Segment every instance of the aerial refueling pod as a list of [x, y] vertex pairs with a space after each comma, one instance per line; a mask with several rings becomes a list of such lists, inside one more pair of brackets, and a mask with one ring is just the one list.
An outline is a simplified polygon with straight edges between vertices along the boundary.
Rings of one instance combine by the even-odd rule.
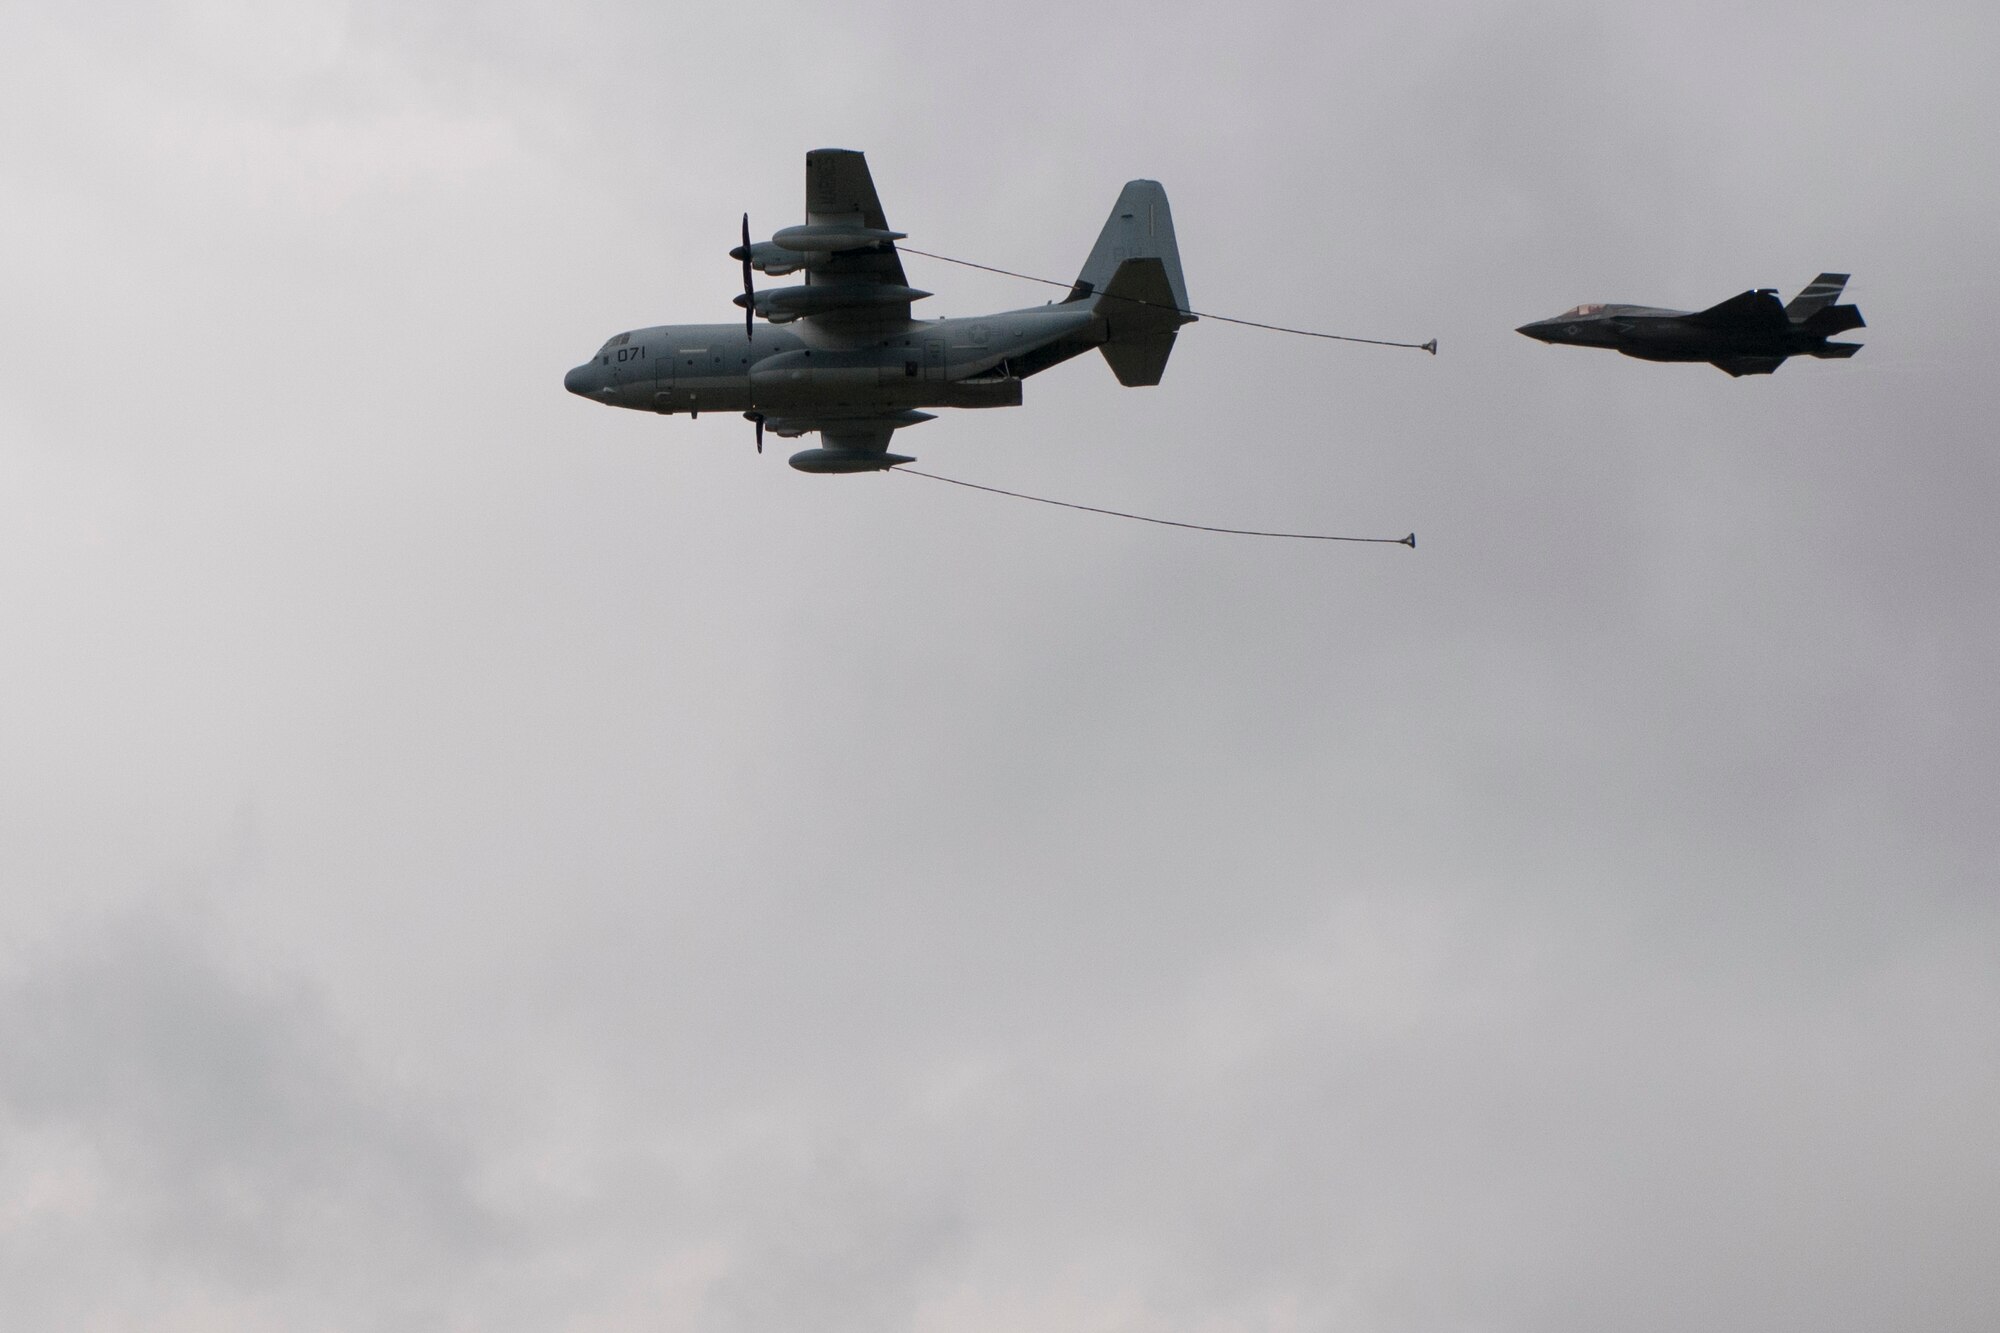
[[802, 451], [791, 456], [789, 462], [791, 467], [804, 472], [820, 474], [840, 474], [884, 470], [913, 461], [914, 457], [885, 452], [872, 454], [843, 450], [818, 448]]
[[811, 224], [783, 228], [773, 234], [770, 244], [798, 253], [836, 253], [865, 248], [906, 238], [907, 234], [881, 229], [845, 224]]
[[867, 248], [906, 237], [904, 233], [844, 224], [815, 224], [782, 228], [772, 239], [734, 247], [730, 252], [732, 259], [747, 260], [756, 271], [779, 276], [816, 266], [814, 257]]

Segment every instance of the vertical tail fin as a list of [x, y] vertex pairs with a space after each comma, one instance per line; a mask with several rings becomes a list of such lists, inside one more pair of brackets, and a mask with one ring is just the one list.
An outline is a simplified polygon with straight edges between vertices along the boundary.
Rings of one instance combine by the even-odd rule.
[[1159, 384], [1179, 326], [1192, 321], [1169, 206], [1164, 189], [1155, 181], [1133, 180], [1125, 186], [1067, 300], [1090, 301], [1101, 320], [1101, 351], [1121, 383], [1130, 386]]
[[1821, 310], [1835, 303], [1841, 295], [1849, 274], [1822, 273], [1785, 306], [1786, 317], [1793, 323], [1802, 323]]
[[1070, 299], [1082, 299], [1106, 289], [1122, 261], [1135, 258], [1151, 258], [1160, 260], [1174, 304], [1184, 313], [1189, 307], [1170, 210], [1164, 188], [1156, 181], [1136, 180], [1126, 183], [1077, 280]]

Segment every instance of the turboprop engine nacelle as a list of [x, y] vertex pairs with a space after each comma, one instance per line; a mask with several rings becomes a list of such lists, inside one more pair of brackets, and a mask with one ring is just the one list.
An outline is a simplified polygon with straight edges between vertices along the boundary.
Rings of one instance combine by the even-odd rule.
[[[931, 293], [905, 286], [888, 284], [820, 284], [769, 289], [754, 293], [755, 312], [774, 324], [780, 324], [823, 311], [904, 304], [928, 297]], [[732, 298], [737, 307], [746, 307], [751, 301], [747, 294]]]
[[[806, 257], [798, 252], [765, 240], [749, 246], [748, 255], [751, 266], [756, 270], [774, 276], [779, 276], [795, 272], [805, 266]], [[743, 259], [742, 246], [731, 251], [731, 258]]]
[[883, 385], [901, 385], [908, 380], [902, 360], [890, 362], [867, 351], [853, 353], [795, 351], [770, 355], [752, 366], [749, 375], [753, 397], [758, 403], [774, 407], [795, 400], [807, 403], [830, 390], [874, 395]]

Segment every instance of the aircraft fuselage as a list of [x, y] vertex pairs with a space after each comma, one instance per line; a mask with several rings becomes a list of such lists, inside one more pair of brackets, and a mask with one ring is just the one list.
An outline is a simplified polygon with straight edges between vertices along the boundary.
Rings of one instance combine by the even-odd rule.
[[569, 391], [608, 405], [656, 413], [751, 412], [779, 421], [788, 413], [816, 418], [876, 415], [929, 407], [977, 408], [1019, 405], [1023, 377], [1093, 348], [1103, 341], [1102, 320], [1085, 304], [1056, 304], [975, 318], [916, 321], [886, 335], [875, 329], [866, 339], [851, 339], [806, 325], [760, 325], [752, 334], [739, 324], [656, 326], [616, 335], [592, 360], [569, 371], [564, 382]]
[[1768, 329], [1706, 327], [1689, 321], [1694, 312], [1625, 305], [1606, 305], [1588, 315], [1567, 315], [1522, 326], [1517, 332], [1549, 344], [1608, 348], [1634, 358], [1666, 362], [1701, 362], [1727, 356], [1787, 356], [1805, 353], [1825, 342], [1824, 336], [1814, 336], [1788, 327]]
[[[887, 448], [897, 431], [934, 418], [922, 408], [984, 408], [1020, 405], [1023, 380], [1063, 361], [1097, 349], [1123, 386], [1158, 385], [1179, 328], [1197, 318], [1188, 306], [1166, 193], [1157, 181], [1127, 181], [1076, 279], [1060, 302], [977, 317], [931, 320], [912, 318], [912, 304], [931, 295], [909, 285], [895, 242], [905, 234], [890, 230], [863, 154], [848, 149], [819, 149], [806, 154], [806, 223], [778, 230], [769, 241], [753, 241], [747, 214], [731, 257], [742, 265], [744, 323], [656, 326], [619, 333], [563, 379], [569, 392], [607, 405], [659, 414], [739, 411], [754, 423], [759, 453], [768, 432], [788, 439], [817, 432], [823, 446], [792, 455], [790, 466], [814, 474], [882, 471], [914, 460]], [[792, 286], [756, 288], [757, 275], [805, 275]]]
[[1789, 304], [1781, 305], [1771, 289], [1750, 290], [1706, 310], [1690, 311], [1617, 304], [1583, 304], [1555, 317], [1520, 326], [1517, 332], [1544, 343], [1613, 349], [1629, 357], [1659, 362], [1709, 362], [1733, 376], [1769, 374], [1792, 355], [1834, 359], [1853, 356], [1861, 344], [1829, 342], [1831, 335], [1866, 326], [1857, 307], [1836, 304], [1849, 275], [1824, 272]]

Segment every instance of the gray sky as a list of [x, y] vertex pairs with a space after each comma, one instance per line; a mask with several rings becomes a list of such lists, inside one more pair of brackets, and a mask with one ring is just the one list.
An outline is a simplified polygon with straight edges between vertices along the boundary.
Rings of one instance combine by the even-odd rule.
[[[109, 1330], [673, 1329], [704, 1333], [1681, 1333], [1973, 1332], [2000, 1326], [2000, 958], [1994, 374], [2000, 22], [1990, 5], [1536, 5], [813, 7], [250, 5], [220, 1], [14, 16], [0, 68], [0, 991], [0, 1327]], [[730, 318], [738, 213], [764, 232], [800, 220], [806, 149], [866, 149], [892, 222], [922, 248], [1068, 278], [1126, 178], [1166, 183], [1197, 308], [1371, 336], [1442, 340], [1439, 358], [1196, 324], [1160, 388], [1125, 391], [1093, 357], [1034, 379], [1021, 410], [948, 415], [898, 439], [929, 468], [984, 483], [1224, 525], [1421, 536], [1417, 551], [1213, 538], [1018, 504], [902, 477], [804, 477], [732, 417], [660, 420], [575, 401], [560, 375], [617, 329]], [[1530, 343], [1511, 328], [1588, 299], [1695, 306], [1851, 270], [1867, 351], [1750, 380]], [[910, 258], [932, 316], [1036, 303], [1044, 290]]]

